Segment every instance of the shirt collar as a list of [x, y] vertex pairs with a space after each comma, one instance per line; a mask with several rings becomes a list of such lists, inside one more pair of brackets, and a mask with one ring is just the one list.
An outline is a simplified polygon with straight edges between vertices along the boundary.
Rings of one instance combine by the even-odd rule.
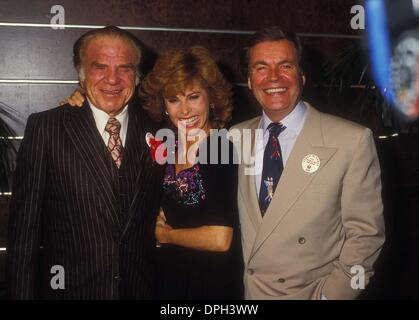
[[[300, 132], [304, 124], [307, 111], [307, 107], [301, 99], [295, 107], [285, 118], [280, 121], [286, 128], [287, 135], [291, 134], [296, 137]], [[268, 117], [263, 110], [260, 126], [263, 130], [264, 134], [265, 134], [268, 127], [273, 121]]]
[[[88, 101], [92, 111], [95, 121], [97, 127], [101, 133], [105, 131], [105, 128], [109, 118], [110, 118], [108, 114], [102, 110], [98, 108], [87, 98]], [[123, 109], [115, 118], [120, 122], [121, 126], [121, 131], [126, 131], [127, 127], [128, 117], [128, 103]]]

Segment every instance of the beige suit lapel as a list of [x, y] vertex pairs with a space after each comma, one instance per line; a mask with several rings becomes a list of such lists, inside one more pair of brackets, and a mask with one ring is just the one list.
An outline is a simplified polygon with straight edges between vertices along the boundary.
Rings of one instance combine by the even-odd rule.
[[[245, 211], [249, 214], [249, 217], [253, 224], [256, 231], [258, 230], [262, 220], [255, 185], [255, 175], [251, 173], [254, 168], [256, 129], [258, 129], [260, 121], [260, 117], [258, 117], [246, 128], [249, 139], [244, 138], [246, 134], [245, 132], [241, 135], [242, 139], [241, 141], [242, 145], [242, 162], [240, 166], [239, 179], [239, 192], [241, 192], [243, 200], [245, 199], [244, 203], [249, 209]], [[249, 144], [249, 140], [251, 140]]]
[[[278, 185], [273, 199], [263, 219], [258, 232], [250, 258], [254, 255], [264, 242], [274, 230], [286, 215], [317, 174], [318, 174], [338, 149], [332, 148], [324, 147], [321, 124], [321, 117], [319, 112], [308, 105], [306, 121], [301, 132], [296, 141]], [[309, 154], [316, 154], [320, 159], [320, 167], [315, 173], [306, 173], [302, 168], [302, 159]]]

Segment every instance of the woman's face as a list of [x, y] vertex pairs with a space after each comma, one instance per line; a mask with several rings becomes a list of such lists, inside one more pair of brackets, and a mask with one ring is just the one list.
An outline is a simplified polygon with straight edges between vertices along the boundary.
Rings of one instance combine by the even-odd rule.
[[[185, 92], [182, 92], [174, 96], [170, 96], [164, 97], [165, 106], [170, 120], [180, 131], [186, 131], [186, 134], [191, 135], [195, 135], [198, 133], [197, 129], [204, 130], [207, 134], [210, 130], [209, 115], [209, 99], [207, 91], [198, 81], [194, 81], [186, 88]], [[196, 133], [193, 133], [195, 129]]]

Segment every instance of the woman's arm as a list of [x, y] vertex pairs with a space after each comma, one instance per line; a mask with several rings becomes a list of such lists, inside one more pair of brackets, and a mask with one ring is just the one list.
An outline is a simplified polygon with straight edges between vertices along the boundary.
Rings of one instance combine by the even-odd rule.
[[193, 228], [174, 229], [166, 223], [163, 211], [161, 211], [156, 223], [155, 235], [157, 240], [160, 244], [172, 244], [193, 249], [207, 251], [220, 252], [224, 252], [228, 251], [231, 245], [233, 235], [233, 231], [232, 227], [224, 226], [204, 226]]

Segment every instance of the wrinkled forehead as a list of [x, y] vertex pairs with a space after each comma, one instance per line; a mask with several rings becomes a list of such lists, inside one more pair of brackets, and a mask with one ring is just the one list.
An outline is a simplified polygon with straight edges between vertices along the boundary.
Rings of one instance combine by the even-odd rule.
[[139, 53], [136, 47], [129, 40], [116, 36], [102, 35], [93, 38], [89, 40], [81, 50], [81, 55], [83, 60], [96, 56], [101, 56], [117, 57], [122, 60], [126, 61], [123, 63], [130, 63], [138, 65], [140, 58]]
[[285, 58], [294, 60], [298, 62], [298, 54], [297, 49], [291, 41], [287, 40], [278, 40], [274, 41], [266, 41], [260, 42], [250, 48], [250, 64], [256, 60], [263, 59], [276, 59], [276, 60]]
[[273, 61], [279, 61], [283, 60], [299, 62], [298, 54], [297, 50], [294, 44], [291, 41], [283, 39], [285, 40], [267, 41], [260, 42], [250, 48], [249, 63], [252, 64], [268, 60]]

